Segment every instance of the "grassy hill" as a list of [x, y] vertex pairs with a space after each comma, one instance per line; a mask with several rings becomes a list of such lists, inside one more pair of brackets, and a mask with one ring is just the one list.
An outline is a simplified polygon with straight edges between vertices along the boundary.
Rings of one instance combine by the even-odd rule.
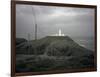
[[26, 72], [31, 71], [45, 71], [49, 70], [66, 69], [70, 69], [74, 68], [72, 69], [85, 68], [94, 68], [96, 66], [94, 62], [94, 56], [93, 51], [91, 51], [81, 46], [75, 42], [69, 37], [67, 36], [48, 36], [41, 39], [35, 40], [33, 40], [28, 42], [24, 42], [23, 45], [23, 47], [20, 43], [19, 46], [21, 45], [21, 47], [19, 47], [19, 48], [16, 53], [17, 53], [16, 64], [16, 70], [17, 72], [21, 72], [26, 71]]
[[46, 54], [50, 56], [69, 56], [67, 55], [71, 56], [69, 55], [75, 56], [73, 55], [82, 56], [83, 55], [92, 53], [93, 52], [79, 45], [70, 38], [71, 37], [65, 36], [47, 36], [47, 37], [37, 40], [38, 41], [34, 40], [31, 42], [33, 42], [32, 46], [33, 50], [34, 53], [35, 51], [35, 54]]

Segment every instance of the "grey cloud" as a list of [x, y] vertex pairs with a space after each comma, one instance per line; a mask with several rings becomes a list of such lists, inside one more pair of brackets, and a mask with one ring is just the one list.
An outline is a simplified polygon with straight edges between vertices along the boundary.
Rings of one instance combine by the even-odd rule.
[[[41, 38], [47, 35], [50, 35], [54, 33], [57, 33], [59, 28], [61, 28], [64, 34], [65, 33], [66, 35], [73, 36], [93, 36], [94, 32], [94, 9], [82, 8], [78, 8], [62, 7], [45, 6], [26, 5], [22, 5], [18, 4], [17, 6], [16, 4], [16, 37], [22, 37], [27, 38], [28, 33], [31, 34], [31, 39], [34, 39], [34, 28], [35, 22], [33, 13], [34, 14], [35, 12], [36, 18], [36, 19], [38, 27], [38, 38]], [[33, 7], [33, 12], [32, 10]]]

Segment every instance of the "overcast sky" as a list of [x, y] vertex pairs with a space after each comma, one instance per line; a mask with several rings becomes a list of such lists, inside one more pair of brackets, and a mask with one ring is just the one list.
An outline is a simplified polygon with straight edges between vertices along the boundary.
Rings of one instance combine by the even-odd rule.
[[37, 28], [38, 34], [37, 32], [38, 38], [40, 38], [54, 34], [58, 33], [58, 30], [61, 29], [63, 34], [64, 33], [67, 36], [73, 37], [76, 36], [85, 36], [83, 37], [92, 36], [93, 38], [94, 30], [94, 9], [88, 8], [80, 8], [66, 7], [62, 7], [46, 6], [41, 6], [31, 5], [27, 5], [17, 4], [16, 7], [16, 37], [21, 38], [25, 38], [27, 39], [28, 37], [28, 35], [29, 33], [31, 37], [29, 38], [34, 39], [34, 33], [35, 35], [34, 31], [35, 29], [34, 13], [36, 17]]

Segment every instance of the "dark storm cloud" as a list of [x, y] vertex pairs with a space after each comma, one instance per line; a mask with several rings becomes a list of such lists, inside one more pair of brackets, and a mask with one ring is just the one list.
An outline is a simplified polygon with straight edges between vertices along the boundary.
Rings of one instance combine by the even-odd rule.
[[57, 33], [60, 28], [64, 34], [70, 36], [93, 36], [94, 30], [94, 9], [82, 8], [78, 8], [62, 7], [45, 6], [39, 6], [25, 5], [21, 5], [17, 4], [16, 7], [16, 36], [18, 37], [22, 37], [27, 38], [29, 33], [31, 35], [31, 39], [34, 39], [34, 23], [35, 25], [34, 15], [34, 13], [36, 17], [36, 21], [38, 26], [38, 38], [41, 38], [45, 36], [50, 35]]

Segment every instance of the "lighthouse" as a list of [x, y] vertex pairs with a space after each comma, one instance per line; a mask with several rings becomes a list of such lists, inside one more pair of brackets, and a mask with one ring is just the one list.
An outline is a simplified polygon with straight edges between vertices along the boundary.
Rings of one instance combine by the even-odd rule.
[[59, 33], [58, 36], [61, 36], [61, 29], [59, 29]]
[[64, 36], [66, 35], [62, 33], [61, 29], [59, 29], [58, 34], [54, 34], [51, 36]]
[[64, 36], [64, 33], [63, 35], [60, 28], [59, 31], [58, 36]]

